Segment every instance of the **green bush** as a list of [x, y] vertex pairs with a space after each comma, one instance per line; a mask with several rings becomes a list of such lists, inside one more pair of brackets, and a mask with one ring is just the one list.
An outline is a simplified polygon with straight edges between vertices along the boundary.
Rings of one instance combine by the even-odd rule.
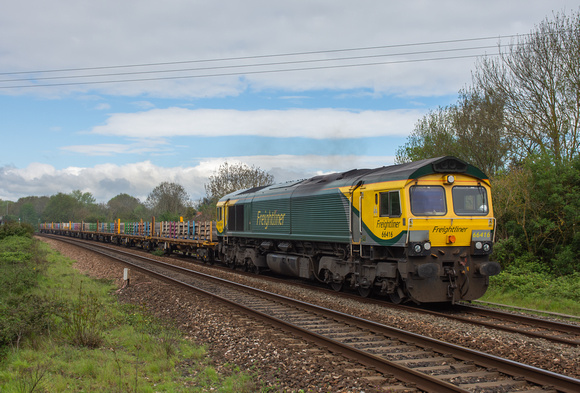
[[63, 333], [72, 345], [90, 348], [96, 348], [100, 347], [103, 341], [101, 324], [99, 318], [103, 305], [94, 293], [85, 293], [81, 283], [78, 294], [78, 298], [73, 301], [69, 308], [69, 310], [64, 316], [64, 322]]
[[28, 237], [32, 237], [34, 233], [34, 228], [29, 224], [24, 223], [22, 224], [14, 222], [10, 222], [0, 226], [0, 240], [10, 236]]
[[43, 264], [38, 264], [34, 254], [35, 248], [33, 239], [27, 237], [9, 236], [0, 241], [0, 272], [0, 299], [16, 294], [21, 294], [29, 290], [36, 285], [39, 273], [42, 269]]
[[549, 156], [529, 156], [524, 162], [493, 179], [493, 190], [494, 212], [497, 219], [497, 242], [495, 246], [494, 255], [504, 268], [530, 263], [537, 265], [530, 267], [531, 271], [549, 272], [555, 275], [567, 275], [580, 271], [580, 197], [580, 155], [569, 161], [559, 161]]
[[490, 278], [494, 292], [501, 294], [508, 294], [521, 299], [527, 298], [529, 299], [538, 298], [558, 300], [558, 301], [569, 300], [575, 302], [580, 302], [580, 273], [575, 273], [565, 276], [559, 276], [555, 277], [548, 273], [544, 273], [536, 271], [532, 271], [526, 266], [525, 268], [519, 267], [512, 267], [496, 276]]
[[31, 294], [32, 290], [37, 287], [39, 278], [43, 273], [46, 263], [43, 252], [39, 249], [37, 241], [28, 236], [20, 236], [13, 234], [19, 231], [17, 226], [15, 231], [4, 230], [3, 234], [12, 233], [0, 239], [0, 297], [0, 350], [11, 344], [18, 346], [20, 341], [23, 337], [41, 333], [49, 328], [51, 324], [51, 316], [59, 306], [56, 302], [43, 296]]
[[61, 306], [60, 303], [42, 296], [27, 294], [17, 296], [12, 296], [5, 298], [0, 306], [0, 347], [13, 344], [18, 348], [21, 338], [42, 333], [50, 329], [53, 325], [53, 316]]

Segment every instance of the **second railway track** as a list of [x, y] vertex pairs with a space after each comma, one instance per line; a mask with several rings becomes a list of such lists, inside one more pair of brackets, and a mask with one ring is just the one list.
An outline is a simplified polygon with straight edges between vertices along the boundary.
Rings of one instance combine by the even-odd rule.
[[[436, 340], [295, 300], [170, 265], [159, 265], [159, 261], [141, 257], [124, 255], [120, 261], [164, 280], [170, 280], [177, 284], [206, 294], [252, 315], [325, 347], [384, 373], [393, 374], [402, 381], [415, 384], [419, 389], [436, 392], [449, 391], [459, 392], [472, 391], [580, 391], [580, 381], [575, 379]], [[117, 260], [118, 251], [105, 250], [100, 252]], [[98, 247], [93, 243], [86, 247], [94, 250]]]

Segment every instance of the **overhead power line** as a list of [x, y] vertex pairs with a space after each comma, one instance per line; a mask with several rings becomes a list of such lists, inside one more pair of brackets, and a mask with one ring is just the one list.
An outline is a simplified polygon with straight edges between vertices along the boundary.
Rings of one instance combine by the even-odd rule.
[[45, 87], [56, 86], [88, 85], [93, 84], [121, 83], [132, 82], [138, 82], [162, 80], [188, 79], [212, 77], [236, 76], [243, 75], [260, 74], [299, 71], [346, 68], [366, 66], [394, 64], [423, 62], [430, 61], [448, 60], [480, 57], [480, 55], [467, 55], [465, 56], [452, 56], [439, 58], [435, 58], [381, 62], [358, 64], [349, 64], [298, 68], [270, 70], [250, 71], [210, 74], [178, 76], [159, 77], [117, 80], [94, 81], [76, 82], [60, 83], [36, 85], [6, 86], [0, 86], [0, 89], [15, 88]]
[[[147, 71], [139, 71], [115, 73], [99, 74], [72, 75], [68, 76], [55, 76], [34, 78], [35, 81], [42, 80], [69, 79], [96, 77], [102, 77], [134, 75], [192, 71], [201, 71], [252, 67], [273, 66], [297, 64], [326, 62], [352, 60], [358, 60], [383, 57], [418, 55], [473, 50], [477, 50], [494, 48], [496, 46], [481, 46], [477, 47], [473, 47], [450, 49], [443, 49], [428, 51], [407, 52], [403, 53], [356, 56], [334, 58], [302, 60], [249, 64], [244, 64], [191, 68], [171, 69]], [[31, 80], [28, 78], [22, 78], [18, 79], [8, 79], [0, 80], [0, 82], [7, 82], [26, 81]], [[363, 63], [360, 65], [365, 65], [369, 63]]]
[[358, 51], [382, 49], [388, 49], [404, 47], [443, 44], [457, 43], [506, 38], [513, 38], [521, 35], [508, 35], [504, 36], [485, 37], [464, 39], [433, 41], [414, 43], [397, 44], [380, 46], [375, 46], [354, 48], [323, 50], [316, 51], [294, 52], [276, 54], [233, 57], [191, 60], [169, 62], [147, 63], [136, 64], [90, 67], [54, 69], [43, 70], [4, 72], [0, 72], [0, 75], [11, 75], [37, 73], [66, 72], [71, 71], [80, 71], [104, 69], [127, 68], [138, 67], [160, 66], [193, 63], [239, 60], [292, 56], [335, 53], [340, 52]]
[[[0, 80], [0, 83], [11, 83], [27, 81], [31, 84], [5, 85], [0, 85], [0, 89], [7, 89], [41, 87], [137, 82], [162, 80], [201, 78], [221, 76], [253, 75], [258, 74], [355, 67], [461, 59], [479, 57], [485, 53], [468, 55], [407, 59], [391, 61], [350, 63], [346, 64], [332, 64], [316, 66], [255, 70], [254, 67], [278, 67], [292, 65], [304, 64], [353, 61], [384, 57], [430, 55], [439, 53], [481, 50], [497, 47], [493, 45], [488, 45], [415, 51], [323, 58], [311, 58], [269, 62], [220, 65], [211, 65], [193, 68], [174, 68], [155, 70], [136, 70], [127, 72], [105, 73], [88, 73], [74, 74], [79, 72], [150, 67], [164, 67], [176, 65], [225, 62], [236, 62], [261, 59], [302, 56], [309, 56], [411, 47], [423, 46], [456, 44], [502, 38], [513, 38], [517, 35], [498, 37], [487, 37], [378, 46], [276, 54], [191, 60], [184, 61], [91, 67], [55, 69], [31, 71], [3, 72], [1, 76], [31, 75], [27, 78], [8, 78]], [[158, 76], [146, 78], [110, 79], [112, 77], [175, 73], [183, 72], [215, 71], [246, 68], [246, 71], [240, 71], [186, 75]], [[38, 81], [71, 79], [102, 78], [110, 78], [103, 80], [85, 80], [55, 83], [38, 83]], [[41, 75], [55, 73], [64, 73], [64, 75], [50, 76]]]

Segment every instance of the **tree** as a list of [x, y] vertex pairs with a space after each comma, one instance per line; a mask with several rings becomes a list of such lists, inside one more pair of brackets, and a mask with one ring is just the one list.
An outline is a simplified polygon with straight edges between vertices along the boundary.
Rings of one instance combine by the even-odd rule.
[[31, 203], [25, 203], [20, 207], [20, 211], [19, 216], [23, 222], [35, 225], [38, 223], [39, 216], [36, 212], [33, 204]]
[[214, 174], [209, 177], [209, 183], [204, 185], [207, 196], [214, 204], [223, 196], [235, 191], [242, 189], [250, 188], [272, 184], [274, 180], [273, 176], [264, 171], [259, 168], [242, 163], [236, 164], [230, 164], [225, 161]]
[[458, 156], [476, 166], [488, 175], [492, 176], [505, 166], [505, 162], [510, 146], [509, 140], [505, 137], [504, 116], [504, 103], [502, 97], [491, 91], [480, 91], [474, 88], [460, 91], [459, 104], [453, 108], [452, 120], [458, 146]]
[[511, 154], [516, 161], [531, 154], [550, 155], [557, 161], [562, 162], [578, 155], [580, 139], [579, 131], [580, 123], [580, 12], [569, 17], [558, 14], [553, 21], [544, 20], [535, 31], [511, 43], [505, 52], [500, 49], [499, 58], [484, 57], [478, 64], [474, 79], [482, 91], [492, 91], [502, 97], [505, 107], [505, 120], [507, 136], [513, 143]]
[[94, 197], [90, 192], [86, 192], [84, 193], [80, 190], [74, 190], [69, 194], [76, 200], [77, 200], [80, 205], [85, 206], [89, 206], [96, 203], [96, 199]]
[[104, 216], [101, 206], [95, 203], [95, 199], [90, 192], [83, 193], [79, 190], [75, 190], [69, 194], [59, 193], [50, 197], [41, 216], [41, 221], [46, 222], [65, 222], [72, 221], [76, 222], [85, 221], [89, 221], [94, 222], [98, 220], [102, 220]]
[[110, 220], [118, 219], [132, 221], [136, 221], [141, 219], [147, 214], [145, 207], [138, 198], [136, 198], [125, 193], [121, 193], [108, 201], [107, 204], [108, 215]]
[[191, 205], [190, 199], [188, 194], [182, 186], [176, 183], [168, 182], [161, 182], [148, 196], [145, 205], [151, 210], [152, 214], [162, 220], [174, 220], [178, 219], [180, 215], [185, 215], [188, 209]]
[[429, 158], [449, 155], [460, 156], [460, 148], [453, 128], [453, 122], [451, 118], [453, 110], [448, 107], [444, 108], [440, 107], [435, 111], [431, 111], [421, 119], [419, 120], [404, 146], [399, 148], [396, 155], [396, 163], [402, 163], [416, 161]]
[[[38, 225], [38, 220], [44, 210], [50, 199], [49, 197], [44, 196], [40, 197], [32, 196], [25, 197], [19, 198], [17, 202], [13, 204], [13, 211], [17, 211], [17, 217], [21, 219], [22, 222], [26, 222], [34, 225]], [[1, 216], [1, 210], [0, 213]]]
[[198, 215], [198, 219], [203, 221], [216, 220], [216, 200], [213, 200], [207, 197], [202, 197], [197, 203], [195, 208]]
[[82, 218], [76, 216], [79, 209], [79, 204], [77, 200], [69, 194], [59, 193], [56, 195], [51, 196], [42, 216], [42, 222], [67, 222], [71, 220], [78, 220]]
[[503, 167], [509, 144], [504, 136], [505, 132], [503, 124], [503, 102], [500, 97], [490, 92], [481, 92], [472, 88], [460, 91], [460, 98], [457, 104], [430, 112], [420, 120], [404, 146], [398, 149], [396, 159], [398, 163], [415, 161], [434, 157], [452, 155], [464, 160], [480, 168], [488, 175], [492, 175]]

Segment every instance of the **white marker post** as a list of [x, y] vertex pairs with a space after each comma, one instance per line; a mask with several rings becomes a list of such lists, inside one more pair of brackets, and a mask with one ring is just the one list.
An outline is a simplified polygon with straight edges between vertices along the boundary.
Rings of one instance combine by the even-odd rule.
[[125, 283], [124, 287], [128, 287], [129, 285], [130, 278], [129, 277], [129, 268], [124, 268], [123, 281], [124, 279]]

